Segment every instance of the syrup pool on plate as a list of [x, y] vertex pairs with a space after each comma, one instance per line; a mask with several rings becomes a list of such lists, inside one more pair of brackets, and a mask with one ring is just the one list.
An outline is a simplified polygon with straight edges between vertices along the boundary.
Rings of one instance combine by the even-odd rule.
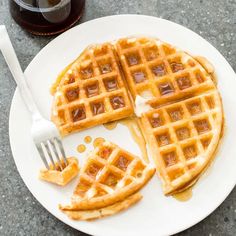
[[104, 142], [105, 142], [105, 139], [101, 137], [97, 137], [99, 138], [95, 138], [93, 144], [94, 148], [98, 147], [99, 146]]
[[[117, 126], [118, 123], [127, 127], [134, 141], [138, 146], [139, 147], [142, 154], [143, 159], [147, 162], [149, 162], [146, 145], [146, 143], [140, 128], [138, 124], [138, 120], [133, 117], [129, 117], [131, 118], [127, 118], [117, 121], [115, 121], [104, 124], [102, 125], [108, 130], [114, 130]], [[97, 140], [96, 142], [98, 142]]]
[[159, 88], [161, 95], [166, 95], [174, 92], [174, 91], [170, 83], [162, 83], [164, 84], [160, 84], [159, 87]]
[[139, 147], [142, 154], [143, 159], [147, 162], [149, 163], [149, 160], [147, 152], [146, 143], [139, 125], [138, 122], [138, 120], [133, 117], [129, 118], [127, 118], [122, 120], [121, 119], [119, 123], [127, 127], [128, 128], [131, 135], [133, 139], [137, 144]]
[[191, 187], [187, 189], [182, 192], [171, 195], [177, 200], [183, 202], [187, 201], [191, 199], [193, 194], [192, 191], [192, 187]]
[[92, 137], [90, 136], [85, 136], [84, 138], [84, 142], [87, 144], [91, 143], [92, 139]]
[[82, 153], [86, 151], [86, 146], [83, 144], [79, 144], [77, 147], [77, 151], [80, 153]]
[[114, 122], [109, 122], [102, 125], [108, 130], [112, 130], [116, 128], [118, 123], [117, 121], [112, 121]]
[[88, 85], [86, 88], [86, 93], [88, 97], [92, 97], [98, 95], [99, 93], [99, 88], [98, 83], [93, 83], [95, 84]]

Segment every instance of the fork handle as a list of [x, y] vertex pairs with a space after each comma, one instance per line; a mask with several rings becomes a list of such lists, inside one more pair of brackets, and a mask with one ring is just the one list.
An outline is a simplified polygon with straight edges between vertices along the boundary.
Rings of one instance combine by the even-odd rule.
[[19, 89], [22, 98], [26, 106], [31, 113], [33, 119], [37, 119], [41, 118], [41, 116], [36, 105], [34, 101], [31, 93], [26, 81], [25, 76], [22, 70], [18, 60], [14, 49], [11, 42], [5, 26], [4, 25], [0, 25], [0, 49], [10, 70], [15, 81]]

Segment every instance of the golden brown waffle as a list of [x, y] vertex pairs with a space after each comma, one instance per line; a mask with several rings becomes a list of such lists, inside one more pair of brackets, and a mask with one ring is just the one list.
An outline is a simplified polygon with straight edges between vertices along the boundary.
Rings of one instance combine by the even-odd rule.
[[87, 48], [76, 61], [66, 68], [60, 76], [56, 83], [53, 87], [54, 91], [54, 100], [52, 112], [52, 119], [59, 129], [62, 135], [77, 131], [111, 121], [120, 119], [131, 115], [133, 111], [126, 89], [124, 85], [113, 46], [107, 42], [101, 45], [94, 45]]
[[[159, 40], [145, 37], [136, 38], [135, 37], [121, 39], [115, 42], [113, 47], [110, 43], [92, 47], [92, 57], [90, 48], [86, 49], [75, 63], [63, 72], [59, 85], [55, 84], [57, 88], [53, 120], [60, 127], [62, 135], [73, 131], [103, 123], [109, 120], [116, 120], [132, 114], [131, 105], [138, 95], [149, 99], [148, 103], [152, 106], [153, 110], [143, 113], [140, 120], [141, 127], [151, 151], [163, 183], [164, 193], [169, 194], [180, 191], [194, 183], [214, 156], [222, 134], [223, 118], [222, 104], [213, 75], [214, 69], [203, 57], [194, 57], [183, 51]], [[101, 67], [98, 62], [103, 57], [104, 47], [108, 47], [112, 53], [116, 70], [121, 86], [118, 87], [123, 91], [126, 106], [116, 110], [121, 111], [118, 116], [113, 112], [102, 115], [100, 120], [93, 116], [87, 120], [83, 113], [79, 109], [79, 114], [85, 119], [78, 122], [71, 121], [72, 109], [60, 109], [66, 103], [60, 99], [61, 94], [66, 94], [64, 89], [70, 80], [74, 84], [74, 78], [80, 78], [79, 68], [88, 68], [92, 65], [93, 70], [89, 70], [81, 77], [86, 76], [85, 80], [79, 79], [78, 84], [85, 83], [80, 81], [87, 81], [89, 76], [96, 70], [100, 70], [98, 77], [100, 78]], [[121, 78], [118, 66], [118, 60], [121, 64], [121, 69], [125, 76]], [[131, 93], [133, 100], [129, 102], [127, 90]], [[74, 106], [72, 102], [65, 107]], [[201, 127], [210, 129], [200, 131]], [[106, 71], [111, 67], [104, 66]], [[112, 94], [107, 92], [105, 96], [109, 96]], [[95, 62], [91, 59], [95, 57]], [[85, 110], [89, 110], [88, 105]], [[67, 117], [66, 119], [60, 117]]]
[[217, 90], [212, 90], [207, 93], [177, 102], [170, 105], [163, 106], [157, 109], [154, 109], [144, 114], [141, 118], [142, 123], [145, 128], [145, 135], [151, 149], [153, 157], [157, 167], [158, 172], [162, 181], [165, 194], [170, 194], [183, 188], [184, 188], [198, 176], [204, 169], [210, 161], [214, 154], [222, 134], [223, 118], [223, 113], [221, 99]]
[[89, 210], [103, 208], [114, 204], [117, 202], [122, 201], [142, 188], [154, 174], [156, 168], [153, 168], [144, 163], [141, 159], [126, 151], [114, 144], [109, 142], [104, 142], [91, 153], [88, 157], [85, 164], [81, 170], [79, 183], [76, 188], [72, 197], [71, 205], [67, 206], [60, 206], [60, 209], [68, 211], [69, 210]]
[[67, 210], [63, 210], [63, 212], [67, 214], [67, 216], [74, 220], [93, 220], [98, 219], [116, 214], [119, 212], [124, 210], [135, 204], [142, 199], [142, 195], [140, 193], [136, 193], [130, 196], [129, 196], [122, 201], [121, 202], [117, 202], [114, 204], [103, 208], [92, 210]]
[[73, 157], [68, 157], [67, 160], [69, 164], [67, 166], [63, 166], [64, 169], [62, 170], [61, 171], [58, 163], [55, 163], [56, 167], [56, 169], [53, 168], [53, 165], [50, 165], [50, 169], [48, 170], [46, 169], [40, 170], [39, 178], [45, 181], [53, 183], [61, 186], [65, 186], [68, 183], [74, 178], [78, 175], [79, 170], [78, 161], [77, 159]]
[[205, 91], [215, 87], [210, 75], [206, 71], [199, 62], [188, 54], [172, 46], [157, 39], [148, 38], [142, 37], [144, 38], [126, 38], [118, 40], [115, 46], [119, 56], [128, 86], [134, 99], [139, 95], [145, 97], [152, 98], [150, 102], [154, 107], [169, 102], [178, 100], [187, 96], [192, 96], [196, 94], [200, 94]]
[[115, 45], [120, 59], [127, 83], [134, 100], [135, 100], [137, 95], [149, 99], [148, 103], [155, 109], [151, 111], [142, 113], [141, 122], [142, 129], [151, 150], [153, 158], [156, 164], [158, 172], [162, 180], [165, 194], [170, 194], [174, 192], [181, 191], [191, 185], [199, 176], [213, 157], [221, 137], [223, 122], [223, 113], [221, 99], [216, 87], [213, 75], [214, 69], [203, 57], [194, 58], [185, 52], [157, 39], [143, 38], [126, 38], [118, 40]]

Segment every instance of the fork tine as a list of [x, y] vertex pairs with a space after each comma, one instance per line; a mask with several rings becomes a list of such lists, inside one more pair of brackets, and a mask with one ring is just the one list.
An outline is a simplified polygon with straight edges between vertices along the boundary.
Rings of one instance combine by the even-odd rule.
[[42, 148], [41, 143], [40, 144], [36, 144], [36, 147], [39, 153], [41, 158], [44, 163], [46, 168], [49, 170], [50, 169], [46, 159], [45, 156], [44, 152]]
[[57, 138], [53, 138], [56, 140], [61, 153], [65, 163], [65, 165], [68, 165], [68, 163], [65, 153], [61, 140]]
[[52, 140], [49, 140], [49, 142], [51, 145], [53, 149], [55, 155], [57, 159], [60, 169], [63, 170], [63, 167], [62, 167], [60, 158], [57, 150], [55, 144]]
[[45, 142], [44, 145], [46, 149], [48, 155], [54, 168], [55, 170], [56, 168], [56, 166], [53, 159], [51, 152], [51, 150], [50, 150], [47, 142]]

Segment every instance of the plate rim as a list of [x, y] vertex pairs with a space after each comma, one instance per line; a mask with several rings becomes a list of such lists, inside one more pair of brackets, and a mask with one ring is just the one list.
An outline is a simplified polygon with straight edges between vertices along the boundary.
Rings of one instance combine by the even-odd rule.
[[[188, 31], [207, 43], [209, 48], [210, 46], [224, 61], [226, 65], [230, 68], [232, 73], [234, 73], [236, 79], [236, 75], [230, 64], [218, 50], [214, 46], [201, 36], [187, 27], [177, 23], [161, 18], [153, 16], [134, 14], [120, 14], [118, 15], [112, 15], [101, 17], [87, 21], [75, 26], [70, 29], [59, 35], [44, 46], [34, 57], [31, 61], [26, 68], [24, 72], [26, 74], [29, 69], [36, 59], [39, 56], [49, 47], [52, 42], [55, 43], [56, 41], [61, 39], [64, 35], [78, 27], [87, 23], [112, 18], [128, 17], [149, 18], [155, 21], [156, 20], [164, 21], [182, 28]], [[85, 233], [90, 234], [102, 236], [102, 231], [97, 232], [98, 227], [92, 228], [92, 231], [85, 226], [79, 225], [82, 229], [78, 229], [69, 223], [70, 220], [66, 221], [62, 219], [59, 215], [54, 214], [46, 205], [38, 200], [34, 192], [30, 188], [26, 180], [22, 176], [17, 163], [14, 156], [17, 155], [14, 149], [15, 149], [13, 141], [11, 127], [12, 127], [11, 123], [13, 118], [12, 117], [14, 106], [16, 100], [19, 95], [19, 91], [17, 87], [12, 98], [9, 115], [9, 123], [8, 121], [9, 129], [8, 127], [9, 134], [9, 138], [12, 155], [14, 161], [18, 172], [21, 178], [29, 191], [40, 204], [51, 214], [62, 222], [75, 229]], [[234, 188], [236, 184], [236, 177], [234, 183], [232, 186], [228, 186], [228, 190], [217, 203], [209, 212], [199, 219], [194, 218], [191, 224], [185, 225], [174, 231], [168, 233], [171, 235], [181, 232], [195, 225], [200, 222], [207, 217], [217, 209], [224, 201], [229, 195]], [[113, 233], [112, 233], [112, 235], [118, 235]]]

